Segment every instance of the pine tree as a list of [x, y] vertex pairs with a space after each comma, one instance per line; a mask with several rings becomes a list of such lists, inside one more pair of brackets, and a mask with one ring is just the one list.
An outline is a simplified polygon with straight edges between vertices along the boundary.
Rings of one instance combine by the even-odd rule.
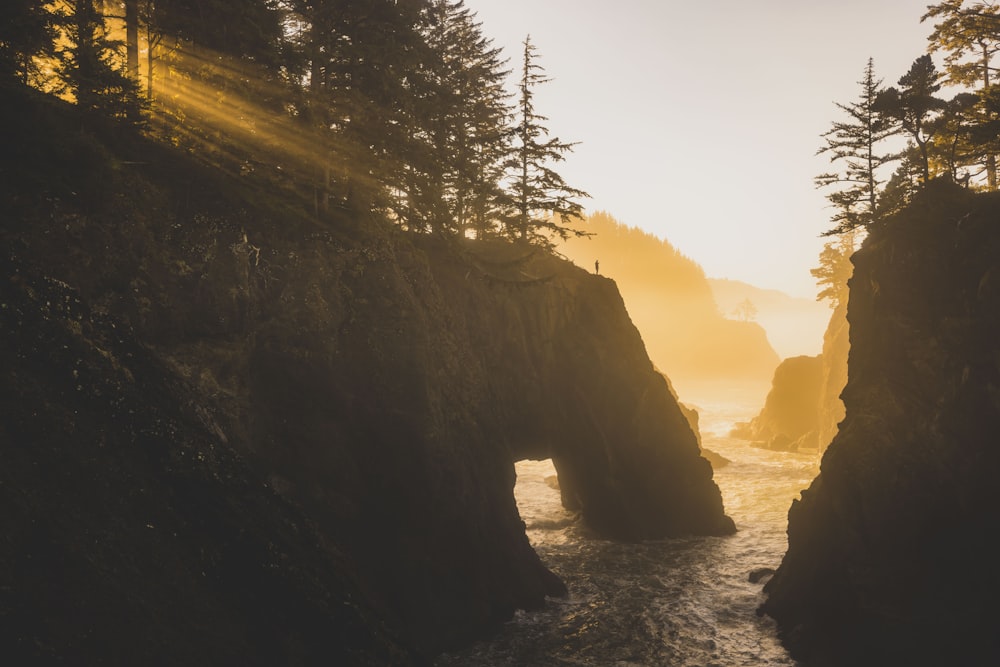
[[111, 30], [102, 9], [100, 0], [72, 0], [60, 4], [57, 13], [58, 21], [65, 31], [66, 44], [59, 53], [61, 61], [60, 74], [81, 110], [123, 119], [138, 119], [138, 84], [126, 76], [121, 59], [122, 44], [111, 38]]
[[935, 95], [941, 88], [940, 77], [930, 56], [922, 55], [914, 61], [909, 71], [898, 80], [899, 89], [892, 87], [880, 93], [876, 101], [875, 109], [896, 121], [899, 128], [911, 138], [920, 152], [921, 168], [924, 183], [930, 180], [930, 149], [935, 132], [939, 127], [935, 122], [938, 113], [945, 109], [947, 103]]
[[[920, 20], [938, 19], [929, 38], [929, 53], [945, 52], [944, 67], [950, 85], [967, 87], [986, 95], [995, 84], [997, 68], [992, 65], [993, 58], [1000, 50], [1000, 7], [992, 3], [977, 2], [965, 8], [963, 0], [949, 0], [930, 6]], [[996, 155], [1000, 150], [1000, 138], [990, 131], [1000, 117], [985, 103], [968, 110], [977, 112], [974, 116], [981, 163], [985, 164], [988, 186], [991, 191], [998, 188]]]
[[856, 242], [855, 233], [851, 231], [841, 235], [835, 242], [826, 243], [819, 256], [819, 266], [809, 271], [820, 289], [817, 295], [817, 301], [829, 300], [831, 308], [835, 308], [846, 300], [848, 296], [848, 282], [853, 272], [853, 267], [850, 258], [854, 251]]
[[423, 90], [425, 47], [419, 32], [421, 10], [426, 6], [425, 0], [302, 0], [295, 5], [299, 20], [306, 25], [298, 44], [308, 61], [306, 70], [299, 75], [307, 87], [303, 115], [317, 133], [317, 148], [323, 155], [323, 174], [318, 185], [318, 210], [326, 210], [328, 200], [361, 211], [378, 210], [400, 218], [408, 218], [410, 202], [405, 195], [408, 176], [407, 165], [420, 155], [413, 145], [414, 99]]
[[477, 236], [486, 235], [490, 220], [496, 217], [496, 202], [501, 192], [500, 183], [507, 140], [507, 123], [510, 112], [504, 85], [507, 74], [500, 52], [482, 33], [481, 26], [462, 0], [438, 0], [426, 11], [425, 38], [431, 52], [431, 59], [425, 68], [427, 72], [428, 96], [422, 99], [424, 112], [420, 122], [424, 129], [419, 134], [430, 160], [424, 163], [429, 169], [424, 176], [430, 219], [435, 228], [453, 233], [474, 229]]
[[36, 72], [35, 61], [36, 56], [51, 55], [55, 36], [54, 16], [45, 8], [45, 3], [38, 0], [4, 0], [0, 5], [0, 82], [15, 80], [24, 85], [29, 85]]
[[879, 203], [879, 214], [882, 219], [897, 213], [909, 205], [919, 188], [920, 181], [922, 177], [922, 168], [920, 164], [920, 152], [915, 144], [911, 140], [900, 154], [900, 161], [899, 165], [887, 182], [880, 196]]
[[508, 234], [520, 240], [550, 245], [549, 237], [554, 234], [564, 239], [570, 236], [584, 234], [568, 226], [571, 220], [580, 216], [584, 208], [576, 199], [590, 196], [585, 192], [568, 186], [560, 175], [550, 167], [551, 163], [562, 161], [575, 144], [548, 137], [548, 129], [542, 124], [549, 119], [535, 112], [534, 99], [536, 87], [549, 81], [537, 61], [536, 50], [528, 35], [523, 43], [523, 66], [518, 90], [517, 121], [513, 134], [515, 140], [508, 163], [511, 179], [508, 193], [510, 208], [505, 220]]
[[[958, 171], [960, 167], [976, 164], [981, 162], [983, 144], [975, 139], [982, 130], [983, 124], [977, 119], [982, 103], [980, 95], [969, 93], [960, 93], [947, 101], [935, 123], [935, 143], [936, 149], [932, 156], [936, 164], [936, 171], [945, 171], [953, 181], [961, 181]], [[966, 182], [970, 173], [966, 172]]]
[[892, 132], [892, 125], [889, 119], [876, 111], [876, 101], [882, 90], [882, 81], [875, 77], [873, 59], [869, 58], [860, 82], [861, 94], [858, 100], [850, 104], [835, 104], [839, 109], [847, 114], [850, 120], [834, 122], [830, 130], [823, 134], [825, 144], [816, 154], [829, 154], [831, 162], [844, 164], [843, 173], [825, 173], [814, 178], [818, 187], [840, 186], [827, 197], [838, 209], [832, 220], [836, 225], [824, 235], [840, 234], [849, 230], [870, 225], [877, 218], [879, 188], [883, 182], [879, 177], [879, 169], [897, 158], [895, 154], [879, 152], [878, 147]]

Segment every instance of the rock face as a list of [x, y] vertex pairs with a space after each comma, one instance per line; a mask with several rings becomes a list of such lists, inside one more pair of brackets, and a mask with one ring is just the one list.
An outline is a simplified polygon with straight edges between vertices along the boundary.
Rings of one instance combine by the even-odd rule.
[[515, 607], [540, 605], [544, 595], [562, 593], [561, 584], [541, 566], [528, 544], [513, 502], [514, 460], [553, 458], [564, 503], [602, 534], [625, 540], [695, 533], [725, 534], [732, 531], [710, 468], [663, 378], [654, 371], [613, 283], [541, 253], [506, 245], [466, 245], [462, 251], [419, 238], [410, 243], [329, 249], [289, 271], [281, 302], [302, 305], [302, 313], [262, 316], [247, 368], [252, 448], [281, 489], [349, 537], [347, 546], [388, 598], [388, 605], [429, 651], [462, 641], [484, 626], [507, 619]]
[[[3, 622], [4, 641], [71, 662], [100, 657], [117, 632], [151, 636], [124, 660], [142, 662], [168, 643], [167, 657], [212, 656], [231, 664], [311, 662], [316, 655], [346, 664], [397, 664], [479, 637], [509, 618], [516, 608], [536, 606], [566, 590], [530, 548], [512, 495], [517, 459], [553, 457], [564, 501], [604, 536], [626, 539], [733, 532], [709, 466], [663, 377], [654, 370], [614, 283], [544, 254], [513, 246], [435, 241], [347, 215], [322, 225], [258, 190], [204, 171], [164, 149], [138, 145], [147, 168], [141, 177], [109, 167], [91, 139], [77, 147], [76, 160], [107, 167], [99, 192], [84, 205], [72, 199], [74, 180], [1, 183], [12, 218], [0, 232], [0, 246], [10, 253], [1, 279], [7, 288], [3, 318], [3, 493], [16, 527], [5, 532], [0, 571], [27, 575], [3, 581]], [[74, 142], [54, 127], [12, 129], [11, 142], [35, 148]], [[48, 563], [58, 564], [62, 579], [36, 596]], [[58, 589], [77, 594], [70, 618], [59, 617]], [[189, 617], [173, 591], [200, 610]], [[58, 331], [36, 344], [35, 329]], [[82, 613], [100, 595], [100, 614]], [[66, 188], [33, 196], [36, 187]]]
[[822, 355], [793, 357], [783, 361], [775, 371], [771, 389], [761, 412], [752, 421], [739, 423], [732, 433], [733, 437], [754, 441], [755, 445], [781, 451], [824, 450], [832, 440], [844, 415], [844, 407], [840, 395], [847, 381], [847, 362], [850, 345], [848, 323], [846, 317], [847, 304], [843, 303], [837, 306], [832, 313], [824, 337]]
[[731, 310], [719, 311], [709, 282], [700, 266], [682, 254], [668, 242], [640, 229], [622, 224], [606, 213], [597, 212], [579, 224], [579, 229], [595, 236], [571, 237], [559, 246], [559, 251], [578, 265], [590, 269], [599, 258], [601, 273], [615, 279], [632, 319], [642, 332], [648, 353], [656, 365], [670, 376], [683, 395], [686, 387], [709, 381], [746, 382], [767, 382], [780, 360], [761, 325], [756, 322], [725, 318]]
[[996, 195], [975, 195], [946, 183], [933, 183], [910, 208], [873, 231], [855, 257], [848, 312], [851, 343], [848, 384], [843, 394], [847, 415], [823, 459], [820, 475], [789, 511], [789, 549], [779, 569], [767, 585], [763, 611], [777, 619], [784, 642], [805, 665], [983, 665], [1000, 663], [999, 608], [1000, 580], [993, 545], [1000, 512], [998, 431], [1000, 424], [1000, 202]]
[[795, 451], [816, 446], [823, 368], [822, 356], [795, 356], [784, 360], [775, 371], [772, 385], [760, 414], [747, 425], [745, 433], [737, 433], [748, 439], [756, 441], [762, 446], [773, 450]]
[[832, 441], [845, 414], [844, 404], [840, 396], [847, 382], [849, 348], [850, 350], [850, 329], [847, 319], [847, 302], [839, 304], [833, 311], [823, 339], [821, 380], [819, 398], [816, 445], [823, 451]]
[[301, 511], [268, 489], [229, 446], [192, 387], [175, 376], [119, 322], [89, 309], [64, 282], [34, 278], [8, 263], [0, 279], [0, 413], [0, 504], [4, 528], [0, 537], [0, 646], [8, 664], [315, 664], [322, 660], [345, 664], [407, 664], [418, 660], [382, 622], [341, 551]]

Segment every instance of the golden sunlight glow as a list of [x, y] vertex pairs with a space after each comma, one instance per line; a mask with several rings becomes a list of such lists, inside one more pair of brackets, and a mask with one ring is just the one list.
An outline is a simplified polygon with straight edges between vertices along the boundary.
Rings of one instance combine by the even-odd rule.
[[[153, 60], [153, 98], [151, 102], [151, 130], [216, 167], [238, 174], [257, 173], [277, 184], [313, 183], [315, 188], [335, 192], [338, 182], [369, 184], [371, 176], [350, 166], [359, 163], [357, 149], [337, 140], [333, 133], [316, 131], [283, 103], [273, 102], [270, 107], [260, 101], [286, 100], [288, 91], [284, 84], [265, 78], [252, 63], [235, 64], [216, 53], [186, 44], [159, 44]], [[148, 82], [150, 58], [140, 58], [140, 81]], [[148, 54], [149, 44], [146, 40], [144, 53]]]

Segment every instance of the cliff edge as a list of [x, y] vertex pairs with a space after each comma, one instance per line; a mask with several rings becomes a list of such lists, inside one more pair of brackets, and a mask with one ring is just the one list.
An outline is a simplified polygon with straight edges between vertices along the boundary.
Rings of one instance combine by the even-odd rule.
[[[566, 589], [531, 549], [513, 497], [516, 459], [552, 457], [565, 501], [602, 535], [622, 539], [733, 532], [709, 466], [663, 377], [655, 371], [614, 283], [530, 247], [409, 235], [368, 213], [336, 212], [322, 223], [251, 174], [226, 176], [159, 145], [98, 127], [84, 129], [56, 103], [10, 99], [0, 190], [8, 217], [3, 227], [2, 401], [3, 492], [15, 527], [2, 541], [4, 641], [28, 659], [106, 660], [120, 636], [149, 639], [123, 642], [128, 661], [211, 656], [221, 663], [341, 661], [345, 665], [413, 662], [486, 634], [521, 608], [535, 607]], [[61, 573], [58, 585], [39, 595], [49, 563]], [[57, 590], [73, 591], [75, 603], [62, 612]], [[100, 596], [99, 614], [83, 613]]]
[[789, 511], [789, 549], [780, 567], [765, 589], [768, 597], [761, 609], [778, 621], [783, 641], [804, 665], [968, 665], [995, 664], [1000, 658], [997, 602], [1000, 586], [992, 545], [1000, 507], [996, 481], [1000, 460], [996, 440], [1000, 419], [1000, 199], [995, 195], [976, 195], [949, 183], [934, 182], [903, 212], [873, 230], [855, 255], [848, 310], [850, 329], [849, 378], [843, 396], [847, 414], [823, 459], [820, 475]]

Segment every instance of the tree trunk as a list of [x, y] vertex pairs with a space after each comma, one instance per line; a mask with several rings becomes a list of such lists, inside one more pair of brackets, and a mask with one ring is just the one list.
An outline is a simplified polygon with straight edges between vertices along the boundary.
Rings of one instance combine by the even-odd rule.
[[92, 0], [75, 0], [73, 7], [74, 12], [73, 21], [73, 26], [75, 30], [75, 48], [74, 55], [76, 68], [74, 74], [73, 86], [77, 104], [81, 108], [89, 109], [96, 104], [96, 96], [94, 90], [96, 83], [98, 53], [97, 55], [96, 12]]
[[158, 37], [154, 35], [151, 27], [147, 24], [146, 36], [147, 48], [147, 99], [151, 101], [154, 96], [154, 70], [155, 52], [157, 45], [160, 41]]
[[[997, 190], [997, 168], [996, 155], [991, 152], [987, 157], [986, 162], [986, 168], [988, 180], [988, 187], [991, 192]], [[989, 46], [985, 43], [981, 43], [983, 54], [983, 74], [984, 92], [988, 90], [990, 86], [989, 65], [990, 56], [989, 55]]]
[[[310, 92], [309, 107], [310, 119], [321, 147], [329, 140], [330, 129], [325, 122], [326, 112], [323, 106], [326, 102], [325, 89], [325, 72], [321, 58], [323, 53], [320, 47], [324, 40], [323, 26], [314, 14], [312, 18], [310, 40]], [[331, 157], [329, 149], [320, 152], [322, 162], [320, 166], [322, 172], [318, 186], [317, 201], [317, 212], [328, 213], [331, 193]]]
[[126, 60], [127, 76], [138, 85], [140, 77], [139, 72], [139, 61], [138, 38], [139, 25], [138, 14], [138, 0], [125, 0], [126, 46]]

